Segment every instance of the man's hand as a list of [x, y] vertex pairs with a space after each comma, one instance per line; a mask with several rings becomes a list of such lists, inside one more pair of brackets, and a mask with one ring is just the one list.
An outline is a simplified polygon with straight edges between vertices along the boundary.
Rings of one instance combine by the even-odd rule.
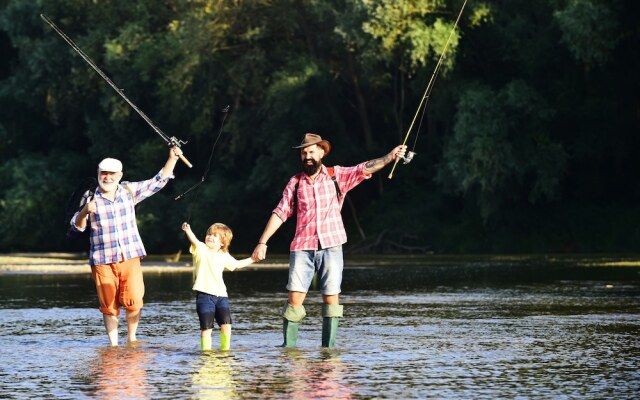
[[170, 148], [169, 157], [171, 159], [178, 160], [181, 155], [183, 154], [182, 150], [178, 147], [176, 146], [174, 146]]
[[263, 243], [259, 243], [255, 248], [253, 253], [252, 254], [251, 258], [255, 261], [261, 261], [265, 259], [266, 257], [267, 249], [267, 245]]
[[404, 157], [407, 147], [406, 145], [400, 145], [395, 147], [392, 151], [383, 157], [366, 162], [365, 167], [365, 172], [372, 174], [378, 171], [388, 164], [392, 162], [401, 157]]
[[91, 196], [87, 201], [84, 206], [82, 212], [86, 215], [95, 213], [97, 209], [97, 207], [94, 200], [94, 196]]
[[407, 145], [400, 145], [396, 147], [388, 154], [388, 157], [391, 157], [391, 161], [396, 161], [399, 157], [400, 159], [404, 158], [407, 149]]

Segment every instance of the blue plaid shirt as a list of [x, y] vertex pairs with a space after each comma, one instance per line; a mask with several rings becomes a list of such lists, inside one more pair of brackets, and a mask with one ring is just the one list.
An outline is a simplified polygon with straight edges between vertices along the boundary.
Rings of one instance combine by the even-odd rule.
[[[116, 192], [115, 202], [102, 196], [100, 190], [96, 189], [94, 199], [96, 206], [96, 212], [89, 215], [88, 225], [91, 229], [90, 240], [89, 260], [91, 266], [108, 264], [125, 261], [132, 258], [145, 256], [146, 252], [137, 227], [135, 211], [136, 204], [161, 190], [173, 176], [163, 179], [160, 171], [157, 175], [148, 180], [137, 182], [121, 182]], [[78, 231], [84, 231], [75, 226], [76, 212], [70, 222], [72, 228]]]

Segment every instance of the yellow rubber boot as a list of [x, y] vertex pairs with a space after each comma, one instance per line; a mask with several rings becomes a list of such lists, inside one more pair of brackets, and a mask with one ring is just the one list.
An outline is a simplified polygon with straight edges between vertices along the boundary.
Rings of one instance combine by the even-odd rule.
[[211, 350], [212, 346], [212, 339], [209, 335], [208, 337], [201, 337], [201, 350]]
[[226, 351], [230, 350], [231, 338], [231, 334], [226, 335], [228, 334], [221, 333], [220, 336], [220, 350]]

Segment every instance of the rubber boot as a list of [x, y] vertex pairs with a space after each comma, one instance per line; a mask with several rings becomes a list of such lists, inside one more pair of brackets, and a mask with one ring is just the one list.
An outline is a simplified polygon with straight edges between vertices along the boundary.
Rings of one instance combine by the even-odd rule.
[[322, 333], [322, 347], [329, 348], [333, 348], [335, 345], [339, 320], [343, 315], [343, 306], [336, 304], [323, 304], [322, 311], [323, 320]]
[[297, 343], [300, 322], [306, 316], [306, 312], [303, 306], [292, 306], [287, 303], [283, 311], [283, 331], [284, 341], [281, 347], [291, 348], [295, 348]]
[[201, 350], [211, 350], [212, 346], [212, 340], [210, 336], [206, 337], [201, 337]]
[[220, 335], [220, 350], [221, 350], [225, 351], [230, 350], [231, 338], [231, 334], [225, 334], [221, 332]]

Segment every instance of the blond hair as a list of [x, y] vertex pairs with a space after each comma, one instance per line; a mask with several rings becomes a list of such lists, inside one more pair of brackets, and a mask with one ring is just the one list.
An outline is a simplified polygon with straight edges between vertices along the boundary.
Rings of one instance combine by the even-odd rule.
[[228, 252], [228, 248], [230, 244], [233, 237], [233, 234], [230, 228], [224, 224], [220, 223], [213, 223], [208, 229], [206, 233], [208, 235], [217, 233], [219, 235], [221, 243], [220, 251]]

